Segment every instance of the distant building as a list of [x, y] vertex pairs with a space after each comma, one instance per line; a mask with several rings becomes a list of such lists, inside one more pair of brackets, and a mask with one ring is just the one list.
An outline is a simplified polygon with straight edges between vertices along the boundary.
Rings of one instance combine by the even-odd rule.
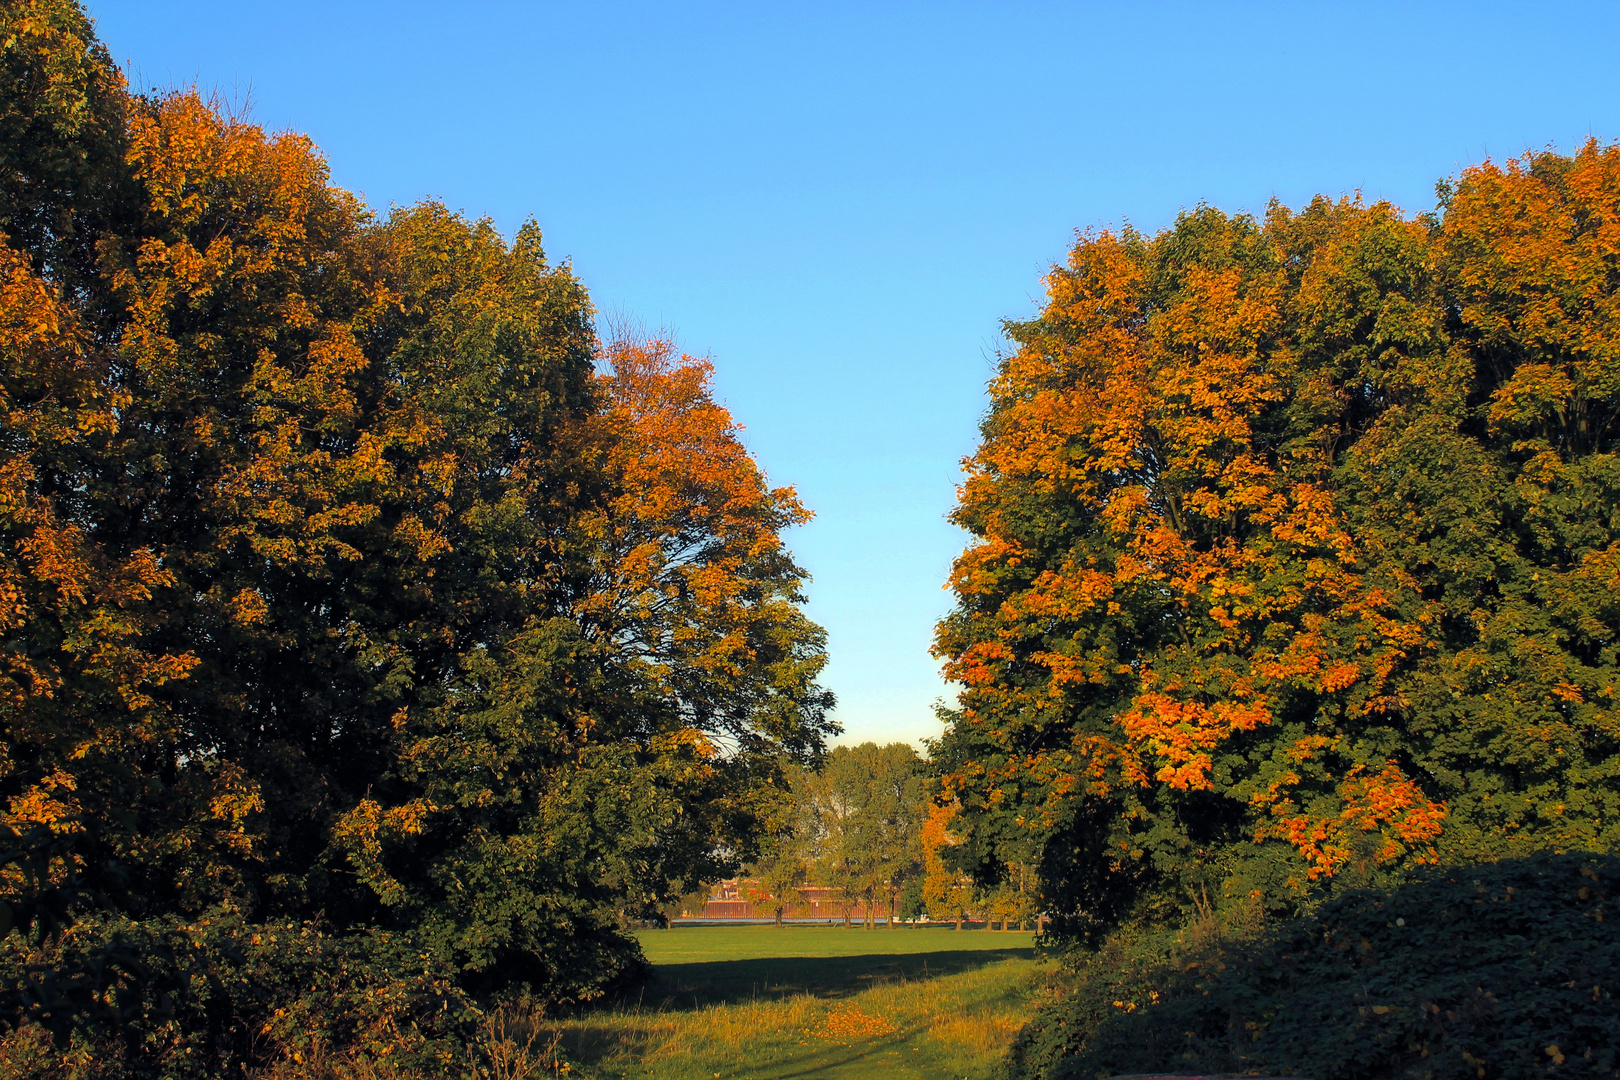
[[[706, 904], [700, 911], [682, 911], [682, 918], [717, 919], [774, 919], [777, 905], [768, 898], [756, 903], [747, 898], [764, 894], [757, 881], [746, 879], [728, 879], [718, 883], [712, 888]], [[783, 915], [784, 919], [815, 919], [844, 920], [846, 905], [832, 887], [806, 886], [795, 890], [801, 899], [785, 908]], [[846, 906], [850, 921], [865, 921], [867, 905], [861, 900]], [[888, 897], [875, 897], [873, 916], [882, 919], [888, 918]]]

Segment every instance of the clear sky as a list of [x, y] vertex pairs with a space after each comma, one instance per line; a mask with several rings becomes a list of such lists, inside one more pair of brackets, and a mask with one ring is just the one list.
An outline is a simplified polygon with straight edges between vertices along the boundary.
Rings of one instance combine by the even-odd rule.
[[193, 85], [249, 101], [262, 125], [310, 133], [328, 156], [334, 179], [380, 208], [431, 197], [511, 231], [530, 215], [542, 225], [551, 257], [570, 260], [602, 313], [670, 330], [685, 350], [714, 358], [719, 392], [774, 482], [794, 484], [818, 518], [790, 539], [811, 574], [811, 614], [828, 629], [832, 660], [826, 674], [849, 740], [921, 739], [938, 733], [931, 703], [950, 694], [926, 648], [949, 599], [941, 584], [966, 537], [947, 523], [961, 458], [972, 451], [1004, 319], [1028, 317], [1038, 304], [1044, 270], [1065, 255], [1075, 229], [1124, 222], [1155, 231], [1198, 202], [1257, 212], [1274, 196], [1296, 207], [1316, 192], [1392, 200], [1413, 214], [1433, 207], [1433, 182], [1481, 159], [1620, 136], [1620, 4], [880, 3], [379, 2], [88, 0], [102, 37], [138, 89]]

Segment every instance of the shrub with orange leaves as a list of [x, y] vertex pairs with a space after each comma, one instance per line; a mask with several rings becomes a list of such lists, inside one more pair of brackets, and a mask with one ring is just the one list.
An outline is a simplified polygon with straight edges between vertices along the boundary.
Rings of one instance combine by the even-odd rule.
[[1423, 863], [1557, 849], [1608, 850], [1620, 837], [1616, 574], [1620, 561], [1620, 325], [1620, 148], [1590, 143], [1570, 159], [1549, 153], [1465, 170], [1433, 214], [1406, 219], [1391, 205], [1317, 199], [1297, 214], [1274, 204], [1262, 221], [1200, 207], [1154, 238], [1127, 230], [1086, 233], [1048, 279], [1048, 304], [1034, 320], [1008, 325], [1014, 344], [990, 386], [992, 405], [954, 517], [977, 537], [951, 575], [958, 606], [939, 627], [936, 649], [963, 690], [940, 750], [947, 790], [961, 801], [962, 863], [980, 870], [1039, 858], [1059, 926], [1080, 935], [1104, 929], [1139, 904], [1250, 903], [1292, 908], [1336, 881], [1374, 881]]

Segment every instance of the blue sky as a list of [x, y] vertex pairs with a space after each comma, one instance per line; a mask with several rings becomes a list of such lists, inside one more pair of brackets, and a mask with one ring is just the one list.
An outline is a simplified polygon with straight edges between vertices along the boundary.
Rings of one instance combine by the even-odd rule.
[[931, 703], [950, 694], [927, 651], [933, 624], [950, 606], [941, 584], [966, 537], [947, 523], [961, 458], [972, 451], [1004, 319], [1033, 313], [1046, 267], [1064, 256], [1076, 229], [1125, 222], [1154, 231], [1200, 201], [1237, 211], [1358, 191], [1417, 212], [1433, 207], [1433, 182], [1485, 157], [1620, 136], [1620, 4], [1594, 4], [712, 3], [351, 3], [88, 0], [103, 39], [138, 88], [196, 85], [250, 103], [259, 123], [310, 133], [328, 156], [334, 179], [380, 208], [431, 197], [511, 231], [530, 215], [541, 223], [552, 258], [571, 260], [602, 314], [670, 330], [687, 351], [713, 357], [719, 390], [773, 481], [794, 484], [818, 518], [790, 539], [813, 578], [810, 611], [830, 632], [829, 683], [849, 740], [921, 739], [938, 733]]

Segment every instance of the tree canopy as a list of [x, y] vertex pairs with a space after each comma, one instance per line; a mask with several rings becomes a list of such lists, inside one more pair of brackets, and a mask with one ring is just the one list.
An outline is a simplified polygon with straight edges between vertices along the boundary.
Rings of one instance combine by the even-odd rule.
[[881, 900], [889, 902], [891, 928], [895, 900], [907, 880], [914, 875], [920, 858], [919, 831], [926, 800], [922, 763], [913, 748], [905, 743], [867, 744], [835, 747], [816, 771], [800, 774], [798, 830], [808, 856], [811, 879], [837, 889], [847, 913], [858, 903], [863, 904], [868, 927], [874, 924], [875, 905]]
[[0, 7], [0, 682], [0, 820], [23, 850], [50, 851], [45, 877], [7, 869], [4, 899], [17, 914], [98, 867], [117, 867], [124, 912], [182, 923], [223, 912], [247, 925], [293, 919], [336, 933], [403, 933], [469, 993], [522, 984], [545, 998], [587, 999], [636, 967], [638, 951], [620, 924], [746, 858], [785, 795], [784, 769], [816, 758], [829, 731], [823, 634], [802, 612], [803, 577], [781, 534], [809, 517], [791, 489], [770, 487], [709, 390], [710, 368], [660, 341], [599, 341], [587, 292], [566, 265], [548, 261], [532, 222], [511, 238], [431, 202], [378, 217], [329, 181], [325, 162], [304, 136], [270, 133], [193, 92], [132, 94], [70, 0], [19, 0]]
[[1388, 204], [1318, 198], [1298, 213], [1274, 203], [1262, 221], [1201, 206], [1151, 238], [1128, 229], [1085, 233], [1047, 280], [1047, 303], [1036, 319], [1007, 325], [1014, 347], [1002, 360], [955, 519], [976, 536], [951, 575], [957, 607], [938, 629], [936, 650], [964, 690], [936, 755], [963, 810], [953, 823], [974, 872], [993, 880], [1007, 866], [1039, 858], [1046, 898], [1067, 932], [1086, 937], [1136, 912], [1234, 903], [1290, 910], [1334, 882], [1383, 880], [1420, 864], [1522, 855], [1537, 849], [1611, 851], [1620, 833], [1620, 731], [1616, 632], [1620, 625], [1620, 353], [1620, 149], [1592, 142], [1570, 158], [1548, 152], [1471, 168], [1440, 188], [1440, 209], [1412, 219]]

